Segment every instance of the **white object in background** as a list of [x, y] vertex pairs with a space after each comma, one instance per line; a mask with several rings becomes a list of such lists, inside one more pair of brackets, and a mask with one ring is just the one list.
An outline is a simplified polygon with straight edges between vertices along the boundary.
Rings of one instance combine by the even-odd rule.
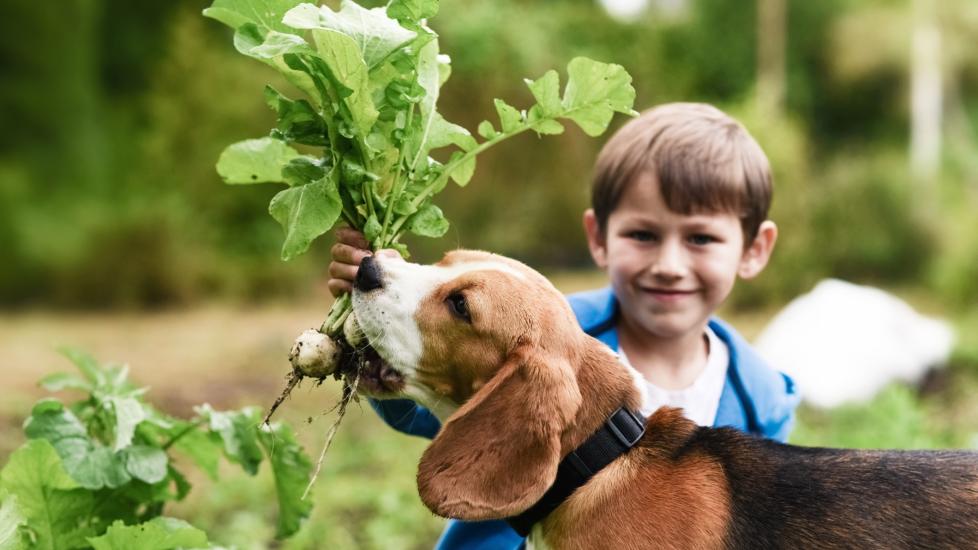
[[617, 21], [624, 24], [635, 23], [648, 13], [652, 13], [656, 20], [663, 21], [674, 20], [684, 16], [688, 11], [689, 0], [598, 0], [601, 5], [610, 16]]
[[949, 358], [955, 338], [947, 322], [922, 316], [901, 300], [881, 290], [833, 279], [821, 281], [810, 293], [796, 298], [774, 317], [757, 339], [755, 347], [775, 368], [790, 375], [798, 385], [804, 400], [818, 407], [829, 408], [848, 402], [867, 401], [890, 382], [897, 380], [915, 383], [932, 367], [942, 366]]
[[633, 22], [643, 15], [649, 4], [649, 0], [598, 0], [611, 17], [621, 22]]

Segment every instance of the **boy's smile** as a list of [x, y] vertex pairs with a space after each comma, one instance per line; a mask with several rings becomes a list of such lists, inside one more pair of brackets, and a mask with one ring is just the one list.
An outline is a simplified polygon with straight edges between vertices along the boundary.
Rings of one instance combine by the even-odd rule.
[[[623, 314], [622, 323], [653, 338], [672, 339], [701, 335], [708, 318], [730, 293], [737, 276], [750, 277], [759, 272], [766, 260], [759, 262], [757, 244], [745, 249], [743, 232], [739, 218], [733, 213], [701, 213], [686, 215], [671, 211], [662, 199], [658, 185], [650, 175], [644, 175], [625, 189], [616, 208], [610, 214], [605, 231], [601, 232], [591, 211], [584, 216], [589, 242], [596, 263], [608, 273]], [[771, 227], [762, 229], [762, 235], [769, 236], [774, 231], [772, 222], [765, 222]]]

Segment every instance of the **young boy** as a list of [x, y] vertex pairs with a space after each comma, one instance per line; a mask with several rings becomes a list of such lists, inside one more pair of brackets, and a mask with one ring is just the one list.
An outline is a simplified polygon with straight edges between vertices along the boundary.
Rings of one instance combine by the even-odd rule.
[[[799, 397], [790, 378], [769, 368], [733, 329], [710, 315], [726, 300], [737, 278], [751, 278], [763, 271], [775, 243], [778, 229], [767, 217], [773, 189], [768, 160], [759, 146], [740, 124], [711, 105], [674, 102], [650, 110], [623, 126], [606, 144], [598, 157], [592, 187], [592, 208], [585, 211], [583, 220], [593, 261], [608, 274], [611, 286], [567, 297], [583, 329], [619, 353], [621, 360], [639, 371], [649, 392], [641, 413], [649, 415], [662, 405], [682, 407], [686, 416], [703, 426], [730, 426], [761, 436], [785, 441]], [[518, 548], [523, 541], [504, 521], [466, 522], [451, 520], [438, 545], [438, 550]], [[433, 438], [441, 425], [429, 411], [407, 400], [371, 401], [386, 423], [407, 433]], [[329, 286], [334, 295], [349, 289], [358, 264], [369, 253], [360, 234], [344, 229], [333, 249]]]

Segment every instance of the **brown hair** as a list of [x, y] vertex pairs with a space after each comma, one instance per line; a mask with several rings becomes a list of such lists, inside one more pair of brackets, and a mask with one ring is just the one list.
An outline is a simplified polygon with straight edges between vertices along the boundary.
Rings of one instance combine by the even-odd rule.
[[731, 212], [740, 218], [746, 246], [753, 242], [761, 223], [766, 219], [772, 196], [772, 179], [769, 163], [762, 149], [741, 124], [715, 107], [706, 104], [688, 103], [669, 103], [646, 111], [616, 132], [601, 150], [596, 163], [592, 187], [592, 205], [602, 233], [606, 230], [609, 216], [616, 207], [627, 186], [635, 183], [643, 175], [653, 175], [665, 203], [671, 211], [685, 215], [697, 213]]

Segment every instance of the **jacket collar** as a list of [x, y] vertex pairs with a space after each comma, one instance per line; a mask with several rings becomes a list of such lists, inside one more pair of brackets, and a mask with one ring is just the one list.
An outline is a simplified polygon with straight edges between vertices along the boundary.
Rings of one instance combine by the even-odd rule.
[[[711, 318], [708, 325], [728, 347], [730, 354], [727, 380], [721, 398], [715, 422], [715, 426], [730, 426], [768, 437], [782, 438], [787, 434], [793, 411], [800, 399], [791, 379], [771, 368], [731, 326], [716, 318]], [[581, 326], [587, 333], [601, 341], [615, 351], [620, 347], [615, 323], [619, 310], [619, 306], [611, 286], [568, 296], [568, 300]]]

